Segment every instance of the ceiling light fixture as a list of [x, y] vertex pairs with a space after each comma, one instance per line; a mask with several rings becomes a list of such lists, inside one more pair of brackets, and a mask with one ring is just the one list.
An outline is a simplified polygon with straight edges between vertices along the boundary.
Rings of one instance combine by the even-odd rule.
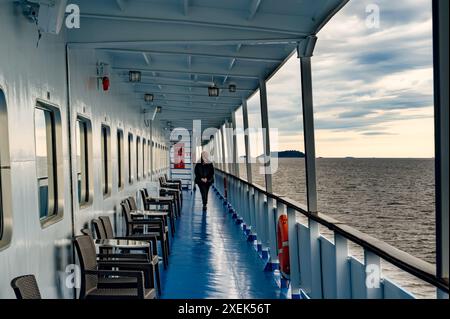
[[144, 99], [146, 103], [147, 102], [148, 103], [153, 101], [154, 100], [154, 96], [155, 95], [151, 94], [148, 93], [144, 95]]
[[229, 92], [234, 93], [236, 92], [236, 85], [234, 84], [230, 84], [229, 87]]
[[132, 82], [141, 82], [141, 72], [139, 71], [129, 71], [129, 81]]
[[208, 95], [211, 97], [218, 97], [219, 95], [219, 89], [215, 84], [213, 85], [208, 87]]

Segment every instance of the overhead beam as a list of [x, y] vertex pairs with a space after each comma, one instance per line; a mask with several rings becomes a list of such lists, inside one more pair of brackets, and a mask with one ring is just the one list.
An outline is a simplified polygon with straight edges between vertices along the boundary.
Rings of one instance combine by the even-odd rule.
[[229, 73], [218, 71], [214, 72], [210, 72], [201, 70], [180, 70], [175, 66], [174, 68], [160, 69], [147, 69], [132, 67], [113, 67], [113, 70], [123, 71], [127, 71], [132, 70], [151, 73], [152, 72], [164, 73], [183, 74], [194, 74], [207, 76], [222, 77], [228, 76], [231, 77], [239, 78], [252, 79], [259, 80], [260, 76], [252, 74]]
[[[159, 91], [161, 92], [156, 92], [152, 93], [156, 96], [157, 95], [167, 95], [186, 96], [195, 96], [207, 98], [212, 98], [205, 94], [193, 94], [189, 92], [182, 93], [180, 92], [175, 92]], [[229, 100], [236, 100], [241, 101], [241, 97], [225, 96], [219, 96], [220, 100], [224, 99]], [[134, 92], [139, 93], [145, 94], [146, 93], [150, 93], [152, 92], [143, 91], [139, 90]]]
[[[245, 25], [233, 24], [208, 21], [204, 21], [184, 20], [171, 18], [149, 17], [115, 15], [92, 13], [81, 13], [81, 18], [85, 19], [108, 20], [127, 22], [136, 22], [166, 24], [170, 24], [201, 27], [243, 31], [262, 32], [267, 33], [298, 36], [300, 37], [309, 35], [305, 32], [301, 32], [297, 30], [290, 29], [270, 28], [270, 27]], [[257, 7], [255, 13], [258, 9]]]
[[239, 103], [229, 103], [213, 101], [205, 101], [191, 100], [185, 101], [187, 100], [168, 99], [163, 99], [155, 98], [154, 101], [161, 101], [174, 102], [193, 103], [199, 103], [211, 105], [229, 105], [230, 107], [233, 106], [238, 106]]
[[111, 52], [124, 53], [131, 53], [142, 54], [142, 53], [163, 55], [180, 56], [190, 56], [210, 58], [237, 59], [237, 60], [254, 62], [273, 63], [280, 63], [284, 61], [281, 59], [266, 57], [249, 56], [236, 54], [216, 54], [202, 53], [186, 51], [172, 51], [150, 50], [122, 49], [123, 48], [100, 48], [96, 50]]
[[[185, 85], [179, 84], [163, 83], [159, 82], [155, 83], [151, 82], [138, 82], [140, 83], [134, 85], [138, 86], [142, 85], [143, 86], [149, 85], [148, 86], [161, 86], [176, 87], [191, 88], [202, 89], [207, 87], [204, 85]], [[249, 92], [251, 92], [255, 90], [255, 88], [240, 88], [239, 85], [236, 89], [236, 91]], [[225, 90], [229, 88], [225, 87], [219, 87], [219, 89]], [[131, 82], [125, 81], [122, 82], [125, 83], [129, 83]], [[188, 81], [190, 80], [185, 80]]]
[[250, 5], [249, 14], [247, 18], [247, 20], [252, 20], [255, 16], [261, 4], [262, 0], [252, 0], [251, 4]]

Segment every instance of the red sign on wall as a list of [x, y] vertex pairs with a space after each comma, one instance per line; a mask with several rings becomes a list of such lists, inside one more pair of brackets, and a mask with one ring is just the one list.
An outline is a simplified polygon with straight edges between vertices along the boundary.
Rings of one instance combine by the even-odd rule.
[[174, 169], [184, 169], [185, 167], [185, 163], [184, 159], [185, 155], [184, 143], [176, 143], [178, 144], [174, 145]]

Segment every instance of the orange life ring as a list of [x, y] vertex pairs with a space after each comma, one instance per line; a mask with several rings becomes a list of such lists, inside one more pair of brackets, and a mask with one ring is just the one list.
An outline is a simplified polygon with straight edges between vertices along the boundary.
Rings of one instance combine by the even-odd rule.
[[282, 274], [285, 278], [289, 278], [290, 272], [289, 248], [288, 229], [288, 219], [286, 215], [281, 215], [278, 220], [277, 231], [278, 253], [279, 260], [280, 264], [280, 270]]

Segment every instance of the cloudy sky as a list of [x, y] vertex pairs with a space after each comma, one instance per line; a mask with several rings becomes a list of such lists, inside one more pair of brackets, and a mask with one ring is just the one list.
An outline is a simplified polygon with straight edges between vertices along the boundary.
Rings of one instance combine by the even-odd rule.
[[[350, 2], [318, 35], [318, 41], [313, 59], [313, 85], [314, 95], [317, 156], [328, 157], [433, 157], [433, 106], [431, 0], [400, 0], [396, 1], [382, 0], [359, 0]], [[278, 129], [278, 139], [272, 136], [272, 150], [298, 149], [303, 151], [301, 117], [299, 61], [294, 55], [286, 64], [267, 84], [270, 126]], [[260, 126], [259, 99], [258, 94], [248, 102], [250, 126]], [[380, 16], [379, 25], [367, 25], [372, 15], [365, 10], [375, 3], [378, 7]], [[252, 155], [262, 153], [262, 143], [255, 133], [252, 139]]]

